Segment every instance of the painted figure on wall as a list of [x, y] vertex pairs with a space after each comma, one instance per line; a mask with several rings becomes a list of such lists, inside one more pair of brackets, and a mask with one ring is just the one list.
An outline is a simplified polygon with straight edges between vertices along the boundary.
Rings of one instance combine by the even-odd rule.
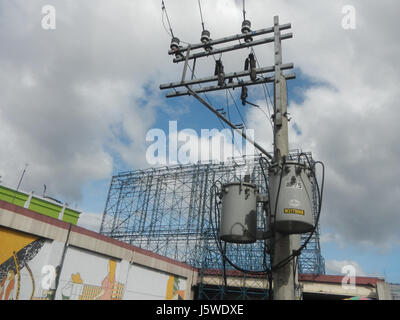
[[185, 298], [185, 292], [184, 290], [180, 290], [180, 281], [178, 277], [175, 277], [171, 275], [168, 280], [167, 282], [166, 299], [169, 300], [184, 300]]
[[89, 284], [84, 284], [79, 273], [73, 274], [71, 276], [71, 282], [68, 282], [62, 290], [62, 299], [67, 300], [122, 300], [124, 286], [122, 283], [116, 282], [116, 270], [117, 264], [115, 260], [109, 260], [108, 265], [108, 272], [105, 277], [102, 281], [100, 286], [93, 285]]
[[7, 274], [0, 283], [0, 300], [12, 300], [15, 283], [15, 275], [13, 271], [9, 270]]
[[29, 274], [30, 280], [30, 286], [32, 291], [29, 298], [32, 299], [35, 291], [35, 280], [28, 264], [38, 253], [44, 245], [45, 240], [34, 236], [2, 227], [0, 227], [0, 300], [18, 300], [21, 290], [23, 290], [22, 286], [20, 273], [24, 270]]

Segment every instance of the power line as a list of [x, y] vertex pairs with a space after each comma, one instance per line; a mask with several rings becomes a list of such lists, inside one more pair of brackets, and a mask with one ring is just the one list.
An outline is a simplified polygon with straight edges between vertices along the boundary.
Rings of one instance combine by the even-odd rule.
[[[170, 21], [166, 8], [164, 1], [162, 1], [162, 16], [161, 18], [163, 26], [166, 32], [171, 38], [175, 38]], [[168, 27], [165, 25], [164, 16], [165, 15], [167, 19]], [[178, 40], [182, 43], [189, 45], [189, 43], [185, 41], [182, 40]]]
[[200, 13], [202, 28], [203, 32], [205, 30], [204, 25], [203, 15], [202, 12], [200, 0], [198, 0], [198, 4]]
[[234, 103], [236, 109], [243, 123], [244, 128], [247, 129], [247, 127], [241, 113], [233, 96], [230, 90], [231, 89], [227, 89], [227, 90], [229, 93]]
[[[232, 122], [231, 120], [229, 108], [230, 104], [229, 106], [228, 91], [229, 90], [225, 90], [226, 97], [227, 111], [228, 115], [228, 119], [231, 123]], [[235, 148], [235, 136], [233, 128], [231, 128], [232, 136], [232, 143]], [[243, 155], [242, 152], [243, 151], [239, 149], [239, 152], [241, 156]]]
[[[195, 73], [192, 69], [188, 63], [188, 66], [193, 75], [193, 78], [196, 79], [196, 77]], [[211, 104], [211, 102], [206, 93], [204, 93], [204, 96], [208, 102], [209, 103]], [[222, 121], [220, 121], [222, 120], [218, 118], [219, 121], [221, 125], [224, 129], [226, 128]], [[202, 88], [200, 84], [199, 83], [199, 87]]]
[[[228, 91], [230, 95], [232, 100], [234, 103], [236, 109], [242, 122], [244, 128], [247, 129], [247, 127], [243, 117], [240, 111], [232, 94], [230, 90], [231, 89], [226, 89], [226, 91]], [[214, 54], [212, 54], [212, 56], [215, 62], [217, 62], [217, 59], [216, 59]], [[223, 58], [222, 57], [222, 54], [221, 52], [219, 59]]]
[[[273, 105], [273, 103], [269, 92], [268, 87], [265, 83], [262, 83], [264, 90], [268, 93], [268, 97], [271, 104], [272, 107]], [[258, 60], [257, 56], [253, 47], [250, 48], [254, 56], [258, 67], [260, 68], [260, 64]], [[263, 78], [265, 78], [262, 75], [260, 76]], [[268, 100], [267, 103], [268, 105]]]
[[[269, 92], [268, 87], [265, 83], [262, 83], [263, 90], [264, 96], [266, 103], [267, 107], [268, 115], [267, 117], [271, 126], [272, 130], [273, 130], [274, 127], [272, 122], [271, 119], [271, 114], [270, 107], [268, 101], [269, 100], [273, 109], [273, 103]], [[258, 67], [260, 68], [260, 64], [257, 57], [253, 47], [251, 47], [251, 51], [253, 54], [256, 61]], [[262, 76], [261, 74], [261, 78], [265, 78]], [[258, 108], [263, 111], [261, 108], [261, 107]], [[266, 97], [268, 95], [268, 98]]]
[[[162, 10], [163, 14], [165, 13], [167, 20], [169, 28], [171, 34], [170, 34], [173, 38], [174, 36], [171, 25], [168, 14], [164, 1], [165, 0], [162, 0]], [[164, 25], [164, 21], [162, 18], [163, 23]], [[165, 28], [165, 25], [164, 26]]]

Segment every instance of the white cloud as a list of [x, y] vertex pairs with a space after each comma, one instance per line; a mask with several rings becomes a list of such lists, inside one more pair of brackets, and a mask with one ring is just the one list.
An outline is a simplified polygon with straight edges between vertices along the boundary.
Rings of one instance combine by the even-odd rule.
[[[398, 87], [400, 66], [396, 57], [400, 52], [400, 48], [395, 27], [396, 17], [393, 10], [400, 5], [394, 1], [375, 2], [371, 1], [353, 1], [357, 14], [357, 30], [344, 30], [341, 26], [341, 11], [344, 1], [298, 1], [294, 3], [269, 3], [275, 12], [280, 12], [281, 22], [292, 22], [294, 38], [283, 43], [283, 62], [294, 62], [304, 78], [310, 81], [310, 86], [301, 92], [303, 99], [299, 102], [292, 102], [288, 107], [292, 117], [290, 131], [290, 148], [298, 148], [312, 152], [315, 159], [324, 161], [326, 168], [324, 199], [321, 217], [322, 229], [328, 228], [335, 233], [335, 241], [385, 250], [400, 242], [397, 227], [400, 223], [396, 202], [399, 195], [400, 172], [397, 168], [400, 157], [400, 149], [396, 133], [400, 117], [397, 106], [400, 96]], [[252, 110], [247, 117], [256, 129], [267, 137], [263, 141], [265, 146], [272, 141], [267, 130], [268, 124], [259, 120]], [[303, 134], [297, 135], [293, 128], [294, 123]], [[254, 2], [252, 12], [261, 12], [253, 9], [258, 6]], [[292, 93], [289, 80], [289, 98]]]
[[[167, 60], [157, 57], [161, 43], [155, 41], [155, 50], [150, 50], [145, 46], [148, 42], [142, 35], [143, 29], [134, 27], [147, 23], [145, 14], [159, 8], [153, 3], [145, 2], [138, 8], [134, 2], [120, 1], [118, 5], [107, 1], [98, 1], [94, 7], [90, 1], [84, 1], [78, 5], [57, 0], [53, 4], [57, 13], [57, 29], [50, 31], [42, 30], [39, 19], [43, 2], [38, 0], [29, 2], [0, 3], [0, 20], [3, 26], [0, 32], [0, 39], [6, 49], [0, 52], [0, 94], [2, 98], [0, 105], [0, 144], [2, 148], [0, 154], [0, 172], [4, 183], [16, 186], [25, 163], [29, 164], [23, 183], [23, 189], [38, 191], [46, 184], [50, 192], [66, 201], [72, 202], [81, 201], [81, 186], [89, 181], [104, 179], [111, 175], [114, 155], [118, 154], [130, 166], [142, 166], [145, 162], [143, 151], [145, 147], [144, 134], [155, 122], [155, 108], [161, 104], [158, 92], [146, 92], [145, 86], [155, 87], [152, 79], [159, 65]], [[156, 33], [159, 37], [162, 30], [160, 25]]]
[[102, 219], [102, 214], [94, 213], [82, 212], [79, 217], [77, 225], [84, 228], [88, 229], [92, 231], [99, 232], [100, 230]]
[[[16, 185], [25, 164], [30, 163], [22, 189], [40, 191], [45, 183], [50, 192], [69, 202], [79, 201], [82, 187], [86, 182], [110, 177], [117, 156], [131, 167], [147, 167], [145, 134], [156, 124], [159, 108], [164, 107], [173, 121], [187, 106], [166, 107], [158, 88], [158, 84], [180, 79], [181, 66], [172, 63], [167, 53], [170, 40], [161, 23], [160, 1], [118, 1], [98, 0], [95, 5], [90, 1], [51, 1], [57, 12], [57, 30], [46, 31], [41, 28], [40, 13], [45, 1], [28, 1], [0, 2], [0, 40], [4, 48], [0, 52], [0, 174], [5, 184]], [[253, 30], [270, 26], [274, 15], [279, 14], [281, 23], [291, 22], [294, 38], [283, 42], [283, 63], [292, 62], [310, 83], [301, 93], [303, 100], [289, 105], [292, 121], [303, 134], [290, 129], [290, 146], [313, 152], [314, 158], [324, 161], [326, 166], [326, 183], [321, 224], [334, 232], [345, 242], [383, 247], [400, 242], [397, 227], [400, 223], [397, 201], [400, 195], [399, 174], [400, 145], [397, 136], [400, 113], [397, 107], [400, 96], [398, 86], [400, 74], [397, 22], [398, 2], [393, 0], [377, 1], [353, 1], [357, 16], [357, 30], [345, 30], [341, 27], [343, 1], [318, 1], [300, 0], [295, 1], [247, 1], [246, 8]], [[214, 38], [240, 32], [241, 18], [239, 1], [220, 0], [203, 2], [206, 27]], [[199, 42], [201, 26], [196, 1], [171, 0], [166, 3], [174, 32], [184, 41]], [[256, 139], [270, 151], [272, 143], [271, 130], [265, 116], [252, 107], [246, 114], [249, 126], [256, 129]], [[232, 54], [223, 54], [226, 73], [242, 69], [247, 50]], [[273, 65], [272, 46], [255, 47], [261, 65]], [[197, 76], [212, 74], [214, 66], [212, 58], [197, 62]]]

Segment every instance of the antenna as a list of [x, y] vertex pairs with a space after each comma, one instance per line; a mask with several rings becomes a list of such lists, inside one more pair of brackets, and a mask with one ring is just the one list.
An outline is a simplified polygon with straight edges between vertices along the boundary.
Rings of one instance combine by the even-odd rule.
[[28, 167], [28, 163], [25, 163], [25, 166], [20, 179], [16, 190], [15, 192], [11, 203], [13, 204], [17, 193], [21, 184], [27, 168]]

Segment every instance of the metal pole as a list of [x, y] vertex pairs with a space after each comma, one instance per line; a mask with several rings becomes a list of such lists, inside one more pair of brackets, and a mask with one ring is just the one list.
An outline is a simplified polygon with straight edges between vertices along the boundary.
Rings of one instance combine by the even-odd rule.
[[15, 199], [18, 192], [23, 179], [25, 173], [27, 168], [28, 164], [25, 164], [25, 167], [22, 174], [20, 179], [16, 190], [15, 190], [13, 198], [11, 203], [13, 204]]
[[[287, 107], [287, 94], [286, 79], [282, 74], [280, 68], [282, 61], [281, 46], [279, 24], [279, 18], [274, 16], [275, 48], [275, 60], [274, 113], [274, 163], [281, 163], [283, 159], [288, 157], [288, 130]], [[282, 267], [273, 271], [273, 296], [274, 300], [295, 300], [295, 279], [297, 272], [294, 272], [295, 268], [293, 259]], [[296, 241], [298, 237], [277, 232], [273, 233], [273, 245], [272, 268], [291, 255]]]

